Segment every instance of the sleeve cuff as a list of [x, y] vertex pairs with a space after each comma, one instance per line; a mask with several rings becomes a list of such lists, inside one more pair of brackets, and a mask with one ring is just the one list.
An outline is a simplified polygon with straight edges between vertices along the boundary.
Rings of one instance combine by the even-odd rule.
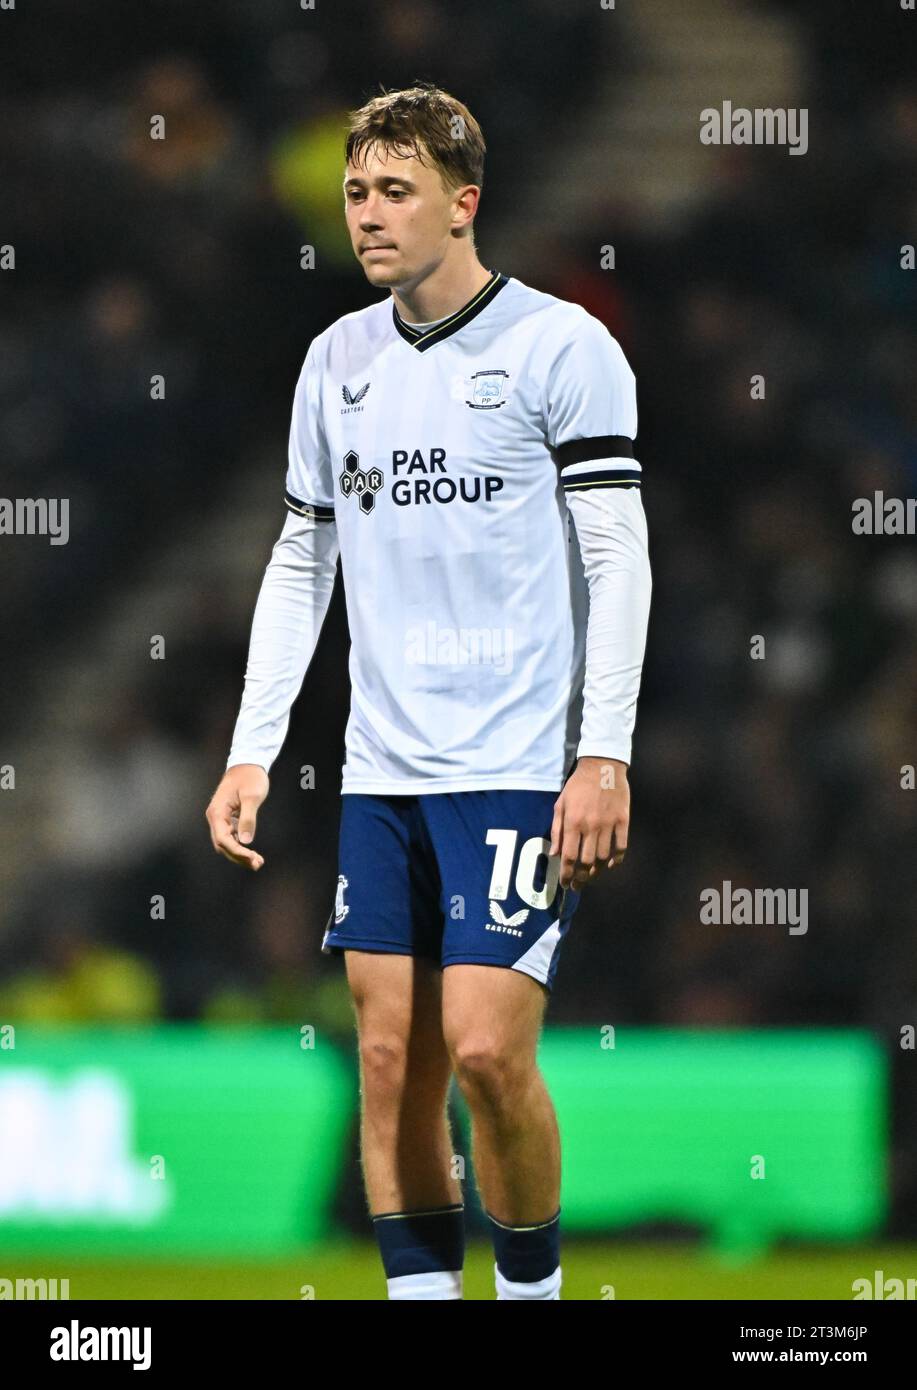
[[225, 771], [227, 771], [232, 767], [245, 764], [261, 766], [268, 775], [272, 761], [263, 753], [243, 749], [239, 751], [233, 750], [227, 760]]
[[630, 765], [632, 750], [632, 740], [628, 739], [617, 743], [602, 742], [600, 743], [584, 741], [579, 744], [577, 751], [577, 758], [590, 757], [604, 758], [610, 760], [620, 761], [628, 766]]

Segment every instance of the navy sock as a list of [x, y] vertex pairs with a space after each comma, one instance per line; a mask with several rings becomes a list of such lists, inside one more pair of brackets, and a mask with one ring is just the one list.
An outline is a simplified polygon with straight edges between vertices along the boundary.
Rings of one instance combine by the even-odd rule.
[[490, 1225], [497, 1267], [504, 1279], [515, 1282], [535, 1283], [552, 1275], [560, 1264], [559, 1209], [554, 1218], [546, 1222], [527, 1225], [505, 1225], [486, 1213]]
[[445, 1271], [457, 1271], [463, 1268], [465, 1248], [464, 1208], [462, 1203], [436, 1209], [382, 1214], [372, 1218], [385, 1272], [388, 1279], [409, 1275]]

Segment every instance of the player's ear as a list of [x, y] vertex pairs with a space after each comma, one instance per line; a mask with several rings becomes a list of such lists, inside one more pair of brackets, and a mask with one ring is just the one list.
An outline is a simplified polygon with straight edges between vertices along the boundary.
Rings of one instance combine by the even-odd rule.
[[480, 188], [475, 185], [467, 185], [456, 190], [453, 201], [453, 228], [461, 233], [471, 226], [479, 203], [480, 195]]

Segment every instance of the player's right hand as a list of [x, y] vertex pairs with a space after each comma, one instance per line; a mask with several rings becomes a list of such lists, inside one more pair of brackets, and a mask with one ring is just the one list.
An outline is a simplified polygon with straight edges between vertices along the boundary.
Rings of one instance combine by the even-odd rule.
[[228, 769], [216, 790], [205, 813], [214, 849], [232, 862], [257, 872], [265, 861], [260, 854], [244, 846], [254, 839], [257, 813], [269, 790], [269, 777], [263, 766], [241, 763]]

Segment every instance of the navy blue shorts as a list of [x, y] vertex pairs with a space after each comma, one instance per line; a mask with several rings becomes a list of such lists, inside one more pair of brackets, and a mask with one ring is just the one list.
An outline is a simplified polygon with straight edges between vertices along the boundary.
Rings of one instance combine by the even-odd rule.
[[393, 796], [346, 793], [342, 797], [337, 898], [322, 944], [325, 954], [349, 949], [427, 957], [442, 967], [460, 962], [513, 968], [552, 988], [562, 942], [581, 894], [559, 886], [559, 856], [548, 857], [553, 809], [559, 793], [527, 790], [492, 790]]

